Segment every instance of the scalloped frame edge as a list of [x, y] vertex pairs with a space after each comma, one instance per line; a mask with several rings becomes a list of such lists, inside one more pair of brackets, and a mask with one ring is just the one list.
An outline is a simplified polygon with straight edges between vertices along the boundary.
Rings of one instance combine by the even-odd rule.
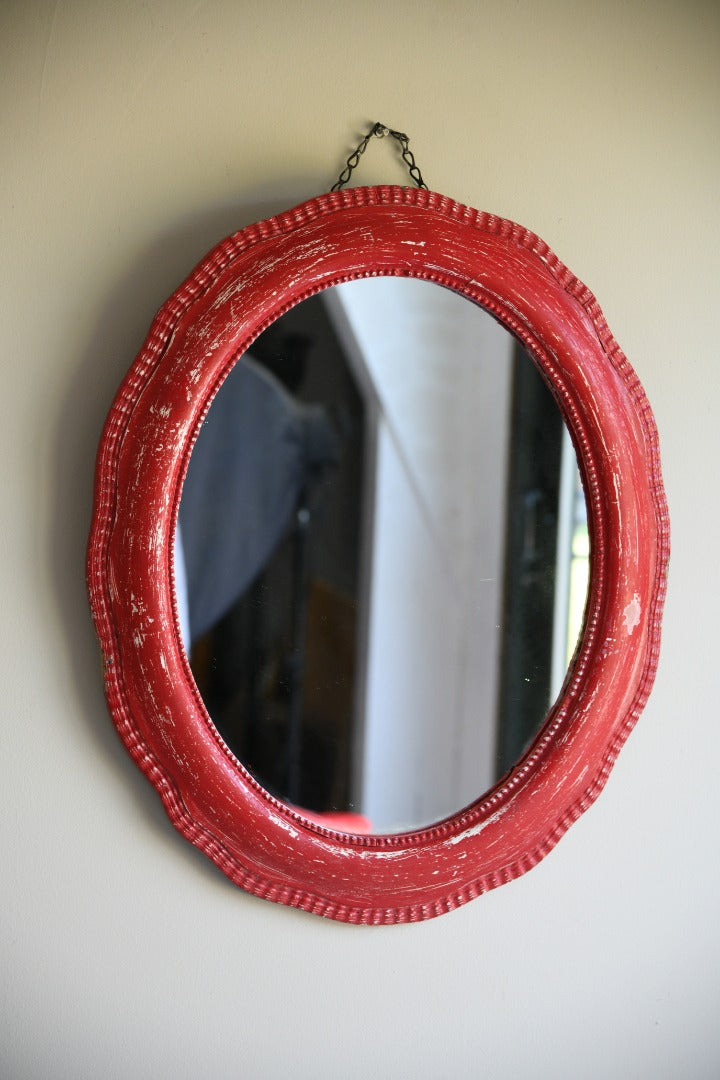
[[[436, 193], [406, 187], [354, 188], [322, 196], [237, 232], [214, 247], [157, 313], [144, 345], [121, 386], [104, 427], [97, 460], [93, 517], [87, 555], [87, 577], [91, 608], [103, 652], [106, 696], [113, 721], [131, 757], [157, 790], [172, 824], [240, 887], [260, 897], [345, 922], [373, 925], [425, 920], [451, 910], [529, 870], [541, 860], [601, 792], [619, 752], [647, 701], [656, 674], [669, 551], [669, 521], [661, 474], [657, 430], [647, 399], [636, 375], [610, 331], [594, 296], [534, 233], [510, 221], [471, 209]], [[337, 267], [315, 276], [301, 267], [298, 283], [268, 315], [247, 317], [248, 334], [234, 332], [233, 346], [223, 349], [181, 435], [169, 451], [172, 471], [164, 520], [166, 538], [174, 526], [184, 473], [196, 434], [213, 397], [238, 354], [282, 311], [332, 283], [378, 273], [401, 273], [458, 288], [457, 265], [433, 267], [423, 249], [402, 261], [394, 232], [408, 221], [415, 227], [435, 233], [435, 253], [452, 231], [455, 244], [489, 241], [489, 254], [471, 253], [461, 293], [488, 309], [526, 344], [555, 393], [577, 447], [590, 513], [593, 558], [590, 595], [583, 639], [563, 692], [526, 756], [490, 792], [451, 818], [420, 831], [396, 836], [348, 836], [314, 825], [264, 792], [228, 751], [204, 710], [179, 642], [170, 544], [163, 546], [164, 595], [153, 615], [176, 640], [175, 674], [183, 676], [184, 707], [193, 700], [194, 721], [201, 725], [207, 755], [220, 751], [246, 804], [238, 811], [240, 827], [258, 814], [311, 851], [314, 844], [341, 851], [346, 862], [356, 860], [357, 879], [335, 890], [303, 876], [302, 862], [286, 872], [281, 858], [263, 873], [269, 852], [238, 848], [238, 835], [224, 830], [207, 807], [208, 791], [189, 790], [187, 775], [178, 775], [160, 742], [167, 735], [149, 720], [147, 704], [128, 656], [133, 626], [123, 594], [144, 574], [112, 552], [114, 537], [127, 526], [127, 500], [123, 501], [122, 470], [131, 464], [135, 417], [143, 395], [158, 394], [158, 373], [167, 368], [175, 336], [207, 313], [203, 303], [219, 283], [247, 273], [279, 243], [319, 234], [332, 248]], [[631, 570], [607, 537], [610, 492], [607, 463], [598, 470], [598, 437], [588, 433], [582, 400], [548, 348], [546, 316], [525, 312], [518, 319], [504, 289], [507, 270], [492, 263], [503, 251], [534, 274], [554, 303], [561, 295], [591, 325], [595, 340], [583, 350], [614, 384], [641, 437], [647, 487], [619, 493], [624, 511], [643, 498], [652, 551], [639, 552], [646, 569], [641, 631], [630, 645], [642, 653], [614, 711], [606, 706], [582, 787], [536, 820], [532, 840], [518, 847], [514, 832], [507, 838], [507, 855], [488, 864], [474, 840], [517, 799], [537, 798], [542, 772], [579, 725], [578, 708], [588, 671], [622, 614], [607, 585]], [[360, 873], [360, 860], [392, 853], [447, 853], [449, 844], [465, 848], [464, 879], [457, 881], [458, 860], [445, 859], [442, 889], [428, 887], [427, 880], [372, 888], [373, 867]], [[395, 253], [379, 270], [366, 255], [359, 268], [341, 255], [345, 221], [349, 217], [390, 233], [386, 243]], [[478, 265], [485, 259], [489, 278], [477, 284]], [[176, 698], [163, 692], [166, 707], [172, 710]], [[267, 293], [274, 278], [266, 276], [260, 290]], [[582, 724], [596, 717], [583, 708]], [[216, 755], [209, 772], [219, 769]]]

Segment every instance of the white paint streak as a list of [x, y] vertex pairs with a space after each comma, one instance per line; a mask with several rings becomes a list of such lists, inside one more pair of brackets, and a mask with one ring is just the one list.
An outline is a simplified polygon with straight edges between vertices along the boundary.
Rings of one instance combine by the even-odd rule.
[[455, 836], [448, 839], [447, 843], [454, 846], [480, 834], [490, 825], [500, 819], [509, 807], [505, 806], [500, 809], [494, 814], [470, 829], [462, 832]]
[[631, 636], [634, 630], [640, 622], [641, 614], [641, 609], [639, 595], [635, 593], [632, 601], [626, 607], [623, 614], [625, 626], [628, 636]]
[[293, 827], [290, 823], [281, 818], [278, 817], [274, 819], [274, 824], [278, 825], [282, 829], [295, 839], [297, 839], [299, 835], [298, 830]]

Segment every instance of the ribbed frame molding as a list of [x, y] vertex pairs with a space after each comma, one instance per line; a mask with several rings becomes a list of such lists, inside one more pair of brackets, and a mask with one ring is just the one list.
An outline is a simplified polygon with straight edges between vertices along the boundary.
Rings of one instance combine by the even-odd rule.
[[[669, 526], [654, 419], [639, 380], [613, 337], [594, 297], [535, 234], [512, 222], [468, 208], [434, 192], [398, 187], [369, 187], [326, 194], [228, 237], [207, 255], [158, 313], [108, 415], [99, 448], [87, 571], [91, 607], [103, 654], [106, 695], [111, 716], [130, 755], [158, 791], [172, 824], [239, 886], [261, 897], [345, 922], [375, 924], [416, 921], [442, 914], [534, 867], [599, 795], [623, 744], [647, 701], [656, 674], [669, 549]], [[591, 579], [584, 631], [561, 695], [527, 754], [491, 791], [454, 816], [423, 830], [391, 837], [338, 834], [310, 822], [266, 793], [227, 749], [204, 708], [181, 645], [174, 591], [172, 540], [188, 457], [212, 399], [235, 361], [270, 323], [303, 299], [338, 282], [384, 274], [421, 278], [452, 289], [491, 312], [529, 351], [556, 397], [576, 448], [587, 499], [591, 539]]]

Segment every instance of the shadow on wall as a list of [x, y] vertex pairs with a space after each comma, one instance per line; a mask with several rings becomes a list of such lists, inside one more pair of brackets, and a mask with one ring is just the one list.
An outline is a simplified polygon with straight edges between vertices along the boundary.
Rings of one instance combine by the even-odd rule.
[[[60, 622], [64, 629], [67, 657], [80, 706], [81, 724], [110, 770], [119, 774], [146, 818], [167, 837], [175, 838], [159, 798], [140, 772], [132, 765], [115, 732], [103, 696], [100, 653], [89, 611], [85, 582], [85, 555], [91, 515], [95, 461], [103, 424], [121, 382], [144, 341], [155, 313], [202, 259], [220, 240], [244, 227], [285, 210], [318, 193], [326, 184], [297, 179], [281, 186], [268, 184], [262, 194], [249, 194], [242, 201], [198, 212], [150, 237], [97, 313], [94, 329], [70, 377], [64, 397], [58, 401], [57, 422], [51, 441], [53, 497], [47, 555]], [[202, 854], [178, 838], [177, 850], [194, 860], [210, 877], [226, 879]]]

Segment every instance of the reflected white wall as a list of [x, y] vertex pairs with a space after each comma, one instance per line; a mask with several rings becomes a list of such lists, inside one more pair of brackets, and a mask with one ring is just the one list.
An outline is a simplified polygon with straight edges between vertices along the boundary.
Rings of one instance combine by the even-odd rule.
[[500, 608], [502, 600], [507, 443], [513, 339], [485, 312], [450, 291], [423, 281], [388, 277], [347, 283], [326, 296], [359, 381], [369, 385], [377, 409], [369, 573], [369, 620], [363, 717], [364, 743], [357, 803], [379, 832], [435, 821], [474, 800], [494, 780]]

